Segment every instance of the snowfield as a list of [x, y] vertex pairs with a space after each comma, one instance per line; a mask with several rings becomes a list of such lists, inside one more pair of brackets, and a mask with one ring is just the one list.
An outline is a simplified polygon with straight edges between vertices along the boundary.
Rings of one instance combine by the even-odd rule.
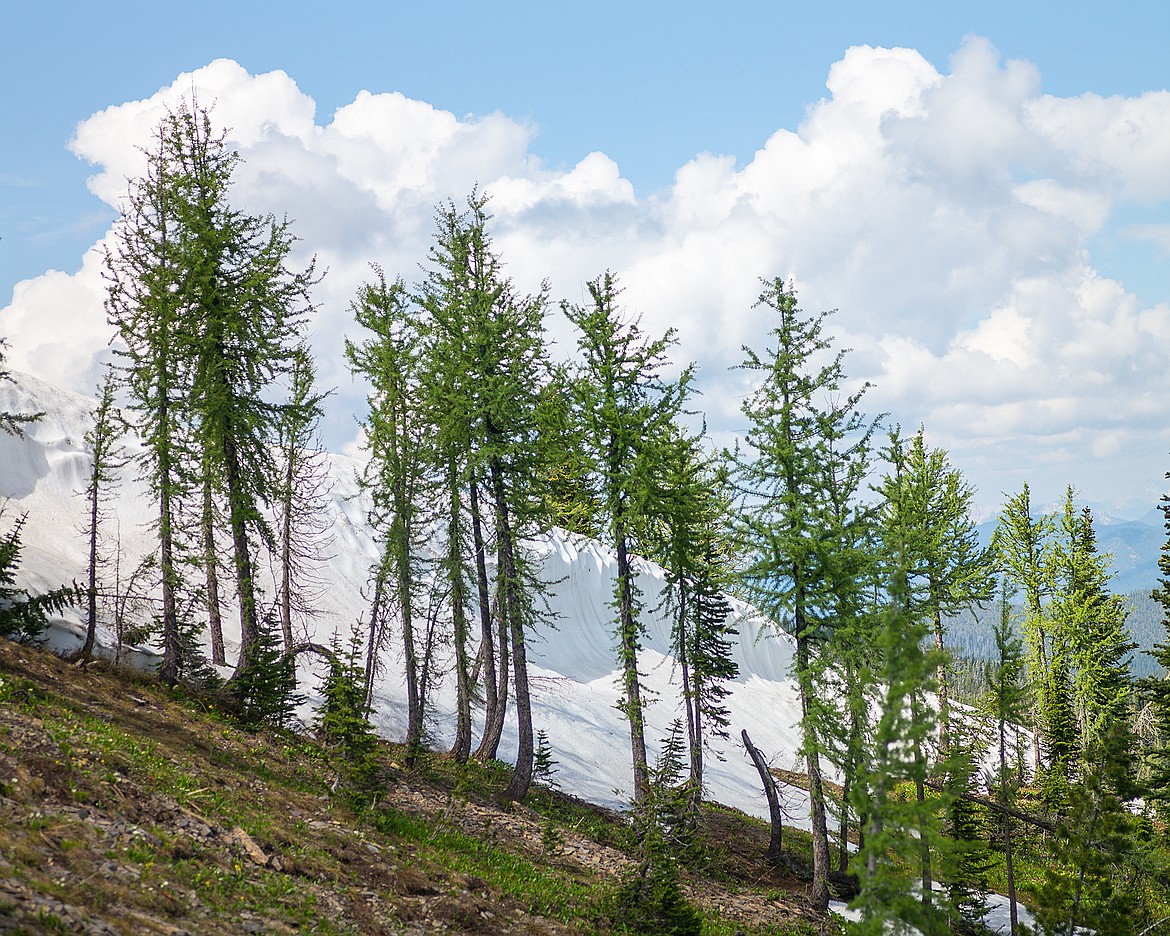
[[[537, 627], [528, 640], [534, 728], [545, 730], [556, 766], [554, 778], [564, 791], [595, 803], [623, 809], [632, 796], [629, 728], [617, 706], [621, 694], [611, 602], [617, 562], [598, 542], [556, 531], [529, 546], [539, 556], [551, 621]], [[81, 533], [88, 508], [82, 495], [91, 465], [83, 440], [92, 423], [93, 399], [61, 390], [28, 375], [14, 374], [14, 381], [0, 383], [0, 411], [45, 413], [20, 439], [0, 432], [0, 504], [7, 498], [0, 524], [5, 531], [20, 514], [27, 514], [19, 584], [35, 592], [86, 577], [87, 544]], [[705, 764], [706, 796], [767, 820], [767, 806], [757, 774], [738, 739], [743, 728], [778, 768], [800, 768], [797, 691], [789, 675], [793, 643], [738, 601], [734, 606], [739, 635], [734, 650], [740, 673], [726, 701], [730, 714], [729, 739], [715, 739]], [[302, 636], [327, 644], [336, 633], [345, 641], [368, 607], [363, 590], [377, 551], [355, 478], [359, 463], [346, 456], [330, 455], [332, 532], [319, 573], [322, 583], [319, 617], [302, 627]], [[641, 617], [647, 631], [639, 663], [646, 690], [646, 737], [653, 760], [676, 719], [683, 719], [679, 671], [670, 649], [670, 621], [654, 610], [665, 582], [661, 568], [641, 561], [637, 583], [647, 609]], [[111, 499], [105, 535], [121, 544], [124, 574], [152, 549], [153, 502], [130, 466]], [[396, 741], [405, 736], [406, 702], [400, 657], [391, 650], [375, 692], [374, 725], [383, 736]], [[454, 684], [449, 678], [432, 695], [431, 741], [440, 749], [453, 741]], [[49, 643], [60, 652], [80, 645], [84, 629], [81, 613], [70, 613], [54, 622]], [[781, 787], [789, 824], [808, 828], [808, 799], [802, 790]], [[225, 612], [225, 641], [230, 662], [238, 650], [239, 625]], [[310, 705], [320, 666], [303, 656], [300, 685], [309, 687]], [[510, 720], [499, 749], [501, 760], [514, 760], [517, 734]], [[991, 918], [1006, 925], [1007, 907], [995, 907]], [[145, 665], [152, 658], [151, 648], [140, 648], [134, 656]], [[113, 634], [105, 630], [98, 639], [106, 647], [114, 646]]]

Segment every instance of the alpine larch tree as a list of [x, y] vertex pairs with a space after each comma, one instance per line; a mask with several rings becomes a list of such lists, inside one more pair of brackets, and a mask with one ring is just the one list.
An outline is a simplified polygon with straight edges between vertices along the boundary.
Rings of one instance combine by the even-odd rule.
[[360, 342], [346, 341], [346, 354], [352, 371], [369, 382], [368, 413], [362, 423], [364, 447], [370, 456], [358, 480], [371, 501], [367, 519], [378, 540], [379, 557], [372, 571], [369, 626], [365, 679], [368, 694], [373, 690], [380, 652], [389, 646], [389, 622], [396, 617], [402, 641], [407, 699], [407, 758], [411, 762], [422, 744], [424, 711], [415, 634], [420, 608], [424, 561], [422, 553], [429, 514], [427, 505], [435, 493], [422, 450], [429, 430], [423, 416], [417, 312], [402, 281], [389, 282], [380, 268], [375, 267], [375, 279], [361, 288], [352, 307], [357, 322], [370, 334]]
[[[535, 750], [524, 634], [538, 619], [525, 544], [541, 527], [539, 478], [546, 473], [546, 454], [539, 438], [540, 387], [548, 381], [544, 327], [548, 288], [544, 283], [536, 294], [522, 295], [503, 273], [503, 264], [488, 235], [487, 196], [473, 191], [463, 212], [450, 203], [439, 210], [428, 274], [416, 299], [424, 315], [424, 378], [435, 436], [436, 464], [446, 487], [446, 572], [450, 588], [458, 697], [455, 756], [463, 760], [470, 752], [471, 659], [467, 649], [472, 601], [468, 580], [473, 576], [483, 652], [482, 673], [495, 672], [487, 681], [485, 733], [481, 756], [495, 749], [503, 722], [508, 674], [501, 664], [510, 658], [518, 736], [517, 762], [505, 798], [521, 800], [529, 787]], [[485, 519], [489, 519], [496, 546], [496, 613], [500, 626], [493, 636], [485, 561]]]
[[799, 307], [794, 289], [778, 278], [765, 283], [757, 303], [774, 311], [779, 319], [770, 333], [772, 344], [761, 354], [745, 346], [745, 369], [760, 382], [742, 405], [749, 424], [738, 459], [737, 484], [740, 490], [739, 534], [744, 551], [744, 583], [751, 602], [796, 643], [793, 667], [801, 702], [801, 752], [805, 758], [812, 816], [813, 858], [812, 903], [822, 910], [828, 903], [829, 852], [821, 757], [843, 731], [822, 679], [828, 663], [821, 651], [841, 621], [841, 612], [855, 609], [865, 578], [857, 576], [861, 513], [844, 507], [852, 502], [868, 470], [873, 425], [857, 408], [868, 385], [852, 392], [844, 391], [843, 350], [833, 353], [831, 340], [822, 333], [827, 313], [807, 317]]
[[[249, 214], [230, 206], [229, 193], [238, 155], [227, 147], [225, 134], [214, 132], [209, 113], [194, 102], [168, 114], [159, 125], [146, 176], [132, 182], [113, 248], [106, 253], [107, 311], [121, 341], [121, 370], [145, 445], [144, 471], [159, 502], [158, 528], [163, 596], [163, 679], [172, 682], [178, 679], [182, 646], [179, 617], [180, 553], [201, 552], [207, 561], [215, 513], [206, 496], [212, 479], [223, 492], [224, 518], [231, 547], [241, 632], [237, 678], [259, 663], [254, 652], [263, 625], [257, 576], [258, 547], [273, 548], [274, 538], [265, 513], [279, 489], [278, 430], [296, 404], [282, 399], [282, 384], [291, 372], [301, 331], [314, 307], [308, 293], [315, 280], [312, 264], [299, 273], [287, 265], [295, 241], [287, 220]], [[177, 540], [178, 517], [184, 510], [200, 515], [201, 546]], [[204, 498], [199, 508], [191, 505], [194, 491]]]
[[586, 306], [563, 305], [564, 312], [578, 331], [579, 370], [574, 385], [576, 418], [581, 426], [591, 462], [589, 474], [603, 513], [602, 541], [615, 550], [616, 572], [614, 595], [623, 696], [621, 704], [630, 729], [635, 804], [643, 804], [651, 793], [644, 724], [644, 704], [637, 659], [644, 629], [639, 620], [641, 600], [635, 581], [634, 552], [646, 543], [647, 522], [660, 513], [663, 505], [656, 502], [656, 477], [668, 465], [677, 420], [684, 407], [693, 371], [688, 366], [676, 381], [665, 380], [661, 373], [668, 366], [667, 351], [676, 341], [673, 329], [657, 340], [644, 337], [637, 320], [624, 315], [618, 304], [620, 290], [613, 274], [608, 272], [587, 284], [592, 303]]

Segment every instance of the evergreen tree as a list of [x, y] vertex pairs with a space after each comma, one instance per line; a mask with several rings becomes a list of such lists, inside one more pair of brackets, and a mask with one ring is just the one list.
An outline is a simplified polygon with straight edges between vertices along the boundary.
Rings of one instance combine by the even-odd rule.
[[664, 568], [663, 605], [672, 618], [672, 640], [680, 671], [686, 717], [690, 771], [689, 782], [692, 812], [696, 814], [702, 798], [704, 753], [710, 737], [727, 738], [729, 716], [724, 700], [729, 693], [726, 684], [739, 674], [730, 642], [738, 634], [730, 620], [732, 607], [722, 591], [731, 583], [731, 541], [722, 524], [732, 505], [725, 470], [703, 459], [699, 438], [678, 432], [672, 454], [655, 480], [662, 511], [648, 524], [651, 558]]
[[903, 509], [912, 514], [905, 519], [917, 527], [915, 539], [919, 552], [911, 558], [910, 583], [914, 614], [920, 614], [929, 622], [941, 663], [937, 675], [940, 732], [938, 744], [940, 756], [947, 754], [950, 728], [947, 660], [945, 653], [945, 622], [957, 613], [990, 601], [994, 585], [992, 552], [981, 547], [971, 514], [974, 490], [950, 464], [944, 450], [927, 448], [921, 427], [910, 441], [894, 436], [890, 444], [901, 446], [905, 466], [903, 480], [906, 489], [900, 499]]
[[260, 631], [256, 562], [256, 545], [272, 546], [273, 540], [264, 512], [277, 489], [275, 430], [291, 404], [276, 400], [275, 388], [291, 369], [298, 334], [313, 306], [307, 293], [314, 280], [312, 266], [297, 274], [286, 267], [294, 242], [288, 223], [232, 209], [228, 197], [233, 173], [240, 159], [212, 129], [209, 114], [194, 102], [160, 122], [146, 177], [133, 182], [114, 246], [107, 254], [107, 311], [122, 340], [122, 373], [139, 417], [139, 430], [146, 447], [144, 469], [159, 503], [158, 527], [163, 595], [163, 679], [176, 681], [180, 668], [179, 623], [180, 552], [188, 545], [178, 541], [179, 517], [193, 491], [203, 491], [201, 525], [203, 558], [214, 551], [208, 481], [222, 487], [224, 516], [231, 545], [241, 629], [241, 652], [237, 676], [253, 664], [252, 650]]
[[1145, 755], [1148, 768], [1148, 797], [1166, 832], [1166, 838], [1170, 840], [1170, 495], [1163, 495], [1159, 504], [1164, 516], [1167, 541], [1162, 545], [1158, 560], [1159, 577], [1158, 586], [1152, 593], [1152, 599], [1161, 606], [1164, 639], [1147, 652], [1164, 670], [1161, 676], [1148, 677], [1141, 682], [1140, 688], [1145, 704], [1151, 712], [1156, 735], [1153, 743], [1148, 746]]
[[403, 645], [407, 703], [407, 737], [408, 761], [412, 761], [423, 740], [423, 716], [419, 656], [414, 635], [422, 603], [418, 581], [422, 576], [422, 553], [434, 490], [423, 455], [428, 428], [423, 418], [417, 314], [401, 281], [390, 283], [376, 266], [374, 282], [362, 286], [352, 307], [357, 322], [370, 334], [361, 344], [346, 340], [346, 354], [351, 370], [369, 382], [368, 413], [363, 421], [364, 447], [370, 456], [358, 481], [372, 502], [368, 520], [380, 539], [381, 556], [372, 572], [373, 587], [365, 678], [367, 693], [372, 689], [379, 651], [387, 644], [389, 619], [396, 614]]
[[557, 764], [545, 729], [537, 729], [536, 734], [536, 740], [532, 776], [533, 780], [554, 791], [559, 790], [559, 785], [554, 776]]
[[1055, 557], [1054, 566], [1058, 592], [1053, 614], [1073, 667], [1071, 686], [1079, 735], [1087, 752], [1114, 723], [1129, 724], [1132, 708], [1132, 689], [1129, 671], [1129, 655], [1137, 647], [1126, 630], [1127, 602], [1123, 597], [1110, 591], [1110, 556], [1098, 553], [1091, 509], [1086, 507], [1077, 512], [1073, 503], [1073, 489], [1069, 487], [1060, 526], [1062, 535]]
[[[497, 549], [497, 609], [508, 630], [499, 638], [501, 656], [505, 639], [510, 649], [518, 733], [517, 766], [504, 796], [522, 799], [531, 779], [534, 746], [524, 630], [533, 624], [531, 597], [526, 580], [525, 540], [540, 527], [539, 478], [543, 451], [538, 434], [539, 388], [546, 378], [544, 321], [548, 285], [534, 295], [520, 295], [507, 277], [487, 232], [487, 197], [473, 191], [462, 213], [451, 203], [439, 211], [430, 267], [417, 299], [425, 314], [426, 384], [435, 432], [437, 466], [443, 475], [448, 500], [446, 565], [452, 603], [458, 702], [455, 756], [466, 757], [470, 749], [471, 664], [467, 651], [469, 606], [468, 566], [475, 571], [484, 652], [496, 646], [490, 642], [490, 614], [485, 606], [486, 574], [482, 562], [481, 504], [489, 501]], [[505, 674], [498, 673], [496, 698], [487, 693], [489, 729], [502, 724], [502, 700], [498, 688], [506, 685]], [[472, 530], [470, 545], [466, 535], [466, 517], [469, 507]], [[484, 660], [484, 671], [498, 662], [490, 658]]]
[[1044, 879], [1039, 889], [1036, 915], [1045, 933], [1072, 936], [1082, 927], [1098, 933], [1131, 932], [1140, 903], [1133, 889], [1120, 884], [1120, 869], [1131, 859], [1134, 847], [1134, 823], [1131, 805], [1139, 791], [1134, 782], [1133, 748], [1128, 726], [1124, 721], [1107, 724], [1088, 742], [1081, 781], [1070, 786], [1068, 801], [1058, 824], [1057, 834], [1052, 841], [1052, 855], [1044, 866]]
[[[19, 437], [22, 436], [24, 426], [35, 421], [45, 414], [41, 413], [13, 413], [0, 410], [0, 431]], [[0, 337], [0, 383], [12, 381], [11, 372], [4, 367], [8, 343], [5, 338]]]
[[685, 834], [688, 827], [688, 796], [682, 788], [684, 747], [681, 725], [676, 721], [669, 736], [665, 739], [661, 755], [650, 772], [648, 794], [634, 804], [634, 830], [637, 837], [637, 855], [635, 863], [623, 877], [612, 900], [614, 922], [628, 932], [647, 934], [651, 936], [699, 936], [703, 929], [701, 915], [687, 900], [678, 880], [677, 857], [687, 844]]
[[[933, 624], [932, 571], [946, 564], [936, 552], [941, 542], [930, 515], [930, 494], [922, 489], [925, 476], [921, 461], [894, 430], [885, 453], [891, 468], [879, 487], [882, 557], [885, 564], [889, 603], [881, 630], [878, 683], [882, 690], [881, 711], [873, 741], [870, 774], [866, 784], [872, 795], [858, 805], [869, 817], [864, 849], [859, 854], [858, 867], [863, 886], [858, 901], [871, 932], [879, 932], [882, 923], [895, 921], [931, 932], [939, 926], [934, 904], [934, 874], [942, 838], [938, 813], [954, 808], [953, 790], [939, 802], [928, 800], [925, 791], [930, 775], [928, 748], [933, 742], [937, 722], [926, 697], [936, 689], [939, 649], [927, 650], [923, 643]], [[884, 856], [890, 849], [908, 865], [919, 868], [918, 888], [910, 888]], [[965, 790], [971, 768], [949, 763], [943, 767]], [[914, 784], [914, 800], [903, 803], [893, 792], [898, 783]]]
[[1009, 735], [1013, 730], [1019, 735], [1019, 726], [1025, 721], [1027, 702], [1024, 680], [1025, 670], [1024, 648], [1012, 627], [1010, 582], [1006, 576], [1001, 579], [1000, 613], [995, 633], [995, 639], [998, 657], [991, 685], [991, 712], [996, 722], [997, 758], [998, 768], [994, 784], [997, 802], [1001, 809], [1006, 884], [1008, 892], [1010, 919], [1010, 936], [1015, 936], [1019, 929], [1017, 910], [1011, 817], [1008, 810], [1014, 807], [1017, 770], [1009, 761]]
[[335, 751], [341, 766], [341, 780], [345, 783], [347, 792], [359, 796], [374, 789], [376, 777], [375, 754], [377, 739], [366, 712], [365, 668], [362, 658], [362, 635], [355, 629], [344, 652], [336, 635], [331, 643], [331, 653], [327, 655], [328, 670], [321, 687], [322, 703], [315, 714], [314, 725], [325, 745]]
[[749, 422], [744, 454], [737, 464], [737, 483], [743, 494], [739, 534], [747, 554], [744, 582], [750, 601], [795, 640], [794, 673], [801, 699], [802, 747], [809, 781], [812, 821], [814, 874], [811, 895], [814, 907], [827, 907], [829, 860], [825, 798], [821, 776], [821, 760], [834, 739], [845, 734], [822, 680], [828, 662], [822, 651], [834, 627], [861, 605], [860, 594], [869, 577], [862, 573], [863, 512], [853, 503], [868, 466], [872, 427], [857, 409], [866, 388], [843, 394], [843, 351], [820, 363], [832, 344], [822, 333], [826, 314], [808, 317], [798, 307], [795, 291], [778, 279], [766, 283], [758, 302], [776, 312], [779, 320], [771, 335], [774, 345], [761, 356], [747, 347], [744, 367], [762, 382], [742, 405]]
[[260, 617], [249, 665], [237, 671], [233, 678], [232, 697], [240, 723], [248, 730], [255, 731], [265, 727], [281, 730], [292, 728], [296, 708], [304, 702], [304, 697], [296, 692], [296, 660], [294, 654], [285, 652], [281, 644], [278, 622], [273, 614], [265, 614]]
[[178, 680], [181, 667], [178, 604], [182, 584], [176, 516], [189, 484], [189, 474], [181, 469], [189, 454], [190, 439], [181, 410], [190, 374], [190, 355], [183, 338], [182, 318], [188, 301], [184, 291], [186, 274], [180, 247], [182, 235], [178, 204], [182, 197], [181, 169], [175, 152], [182, 146], [182, 114], [169, 113], [156, 129], [145, 176], [132, 181], [120, 218], [116, 221], [114, 244], [106, 249], [104, 274], [108, 285], [105, 307], [110, 323], [116, 327], [122, 346], [117, 348], [120, 375], [131, 400], [130, 409], [137, 415], [135, 427], [144, 447], [138, 464], [159, 507], [155, 527], [158, 543], [158, 567], [162, 595], [161, 612], [162, 659], [159, 670], [160, 679], [172, 685]]
[[98, 574], [104, 563], [102, 549], [104, 538], [101, 531], [102, 522], [105, 517], [104, 504], [111, 492], [111, 486], [117, 482], [119, 472], [128, 463], [120, 442], [125, 425], [114, 401], [115, 382], [113, 372], [107, 371], [101, 387], [97, 405], [93, 413], [95, 424], [86, 432], [85, 441], [91, 456], [90, 473], [84, 493], [88, 508], [88, 523], [84, 533], [88, 542], [88, 558], [86, 600], [87, 621], [85, 638], [77, 656], [77, 660], [86, 661], [91, 658], [95, 642], [98, 612]]
[[[223, 484], [227, 528], [232, 546], [235, 586], [240, 614], [241, 650], [236, 676], [255, 663], [251, 656], [261, 628], [256, 566], [256, 544], [272, 549], [276, 545], [263, 508], [273, 503], [283, 481], [279, 474], [279, 429], [297, 408], [313, 409], [316, 400], [274, 402], [273, 390], [296, 366], [300, 333], [313, 307], [308, 291], [315, 282], [313, 266], [294, 274], [286, 265], [295, 241], [287, 220], [251, 215], [231, 207], [227, 197], [239, 155], [227, 149], [223, 134], [214, 135], [208, 112], [198, 109], [178, 115], [172, 155], [181, 173], [181, 196], [176, 205], [181, 226], [180, 259], [184, 267], [185, 337], [191, 344], [192, 368], [188, 402], [205, 462]], [[301, 421], [312, 422], [311, 412]]]
[[322, 404], [327, 394], [316, 390], [316, 369], [307, 347], [302, 344], [295, 349], [289, 380], [289, 406], [282, 410], [278, 432], [280, 463], [278, 473], [279, 482], [274, 497], [278, 570], [277, 601], [285, 651], [291, 650], [294, 644], [293, 617], [312, 618], [317, 612], [316, 602], [325, 586], [316, 569], [328, 558], [329, 519], [326, 512], [330, 487], [325, 453], [316, 433], [323, 412]]
[[1049, 638], [1045, 604], [1051, 596], [1051, 535], [1054, 527], [1050, 516], [1033, 517], [1029, 488], [1026, 483], [1021, 492], [1008, 500], [1002, 511], [991, 543], [1001, 567], [1022, 594], [1024, 603], [1022, 623], [1025, 637], [1029, 683], [1036, 689], [1032, 694], [1032, 716], [1034, 768], [1037, 777], [1042, 772], [1041, 743], [1046, 734], [1042, 716], [1043, 688], [1049, 677]]
[[[32, 594], [16, 584], [16, 574], [20, 563], [22, 547], [22, 532], [28, 515], [20, 515], [8, 530], [0, 534], [0, 637], [23, 642], [34, 642], [41, 636], [48, 622], [49, 614], [59, 612], [79, 599], [79, 589], [63, 587], [41, 594]], [[0, 503], [0, 520], [5, 513]]]
[[630, 727], [635, 804], [644, 803], [651, 792], [644, 731], [644, 705], [637, 657], [641, 646], [640, 599], [635, 582], [632, 552], [645, 542], [647, 521], [660, 510], [654, 502], [654, 481], [669, 455], [676, 417], [682, 411], [692, 374], [688, 367], [676, 382], [664, 381], [660, 374], [667, 364], [666, 352], [675, 341], [673, 330], [657, 340], [646, 340], [636, 320], [625, 320], [616, 302], [620, 293], [615, 277], [608, 272], [588, 284], [592, 306], [562, 305], [567, 318], [578, 329], [579, 373], [575, 384], [575, 407], [590, 456], [590, 474], [603, 506], [604, 540], [615, 550], [617, 566], [614, 593], [623, 693], [621, 705]]

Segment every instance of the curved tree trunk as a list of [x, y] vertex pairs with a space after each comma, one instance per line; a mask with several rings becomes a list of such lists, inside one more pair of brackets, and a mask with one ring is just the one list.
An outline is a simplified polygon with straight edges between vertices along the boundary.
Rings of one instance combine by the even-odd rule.
[[749, 737], [747, 730], [743, 728], [741, 735], [744, 745], [760, 776], [768, 803], [771, 827], [770, 843], [765, 856], [769, 862], [776, 863], [780, 859], [782, 852], [782, 815], [776, 781], [762, 752], [754, 746]]

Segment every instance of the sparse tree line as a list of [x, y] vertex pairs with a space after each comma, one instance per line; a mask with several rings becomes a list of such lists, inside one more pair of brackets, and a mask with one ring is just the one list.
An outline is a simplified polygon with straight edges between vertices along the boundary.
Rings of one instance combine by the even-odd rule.
[[[368, 716], [385, 657], [400, 654], [407, 695], [407, 763], [435, 744], [433, 693], [441, 678], [456, 685], [451, 757], [495, 759], [506, 723], [514, 718], [519, 747], [507, 798], [525, 797], [538, 755], [526, 659], [528, 634], [549, 617], [537, 543], [553, 526], [599, 539], [615, 554], [614, 639], [631, 750], [635, 812], [645, 841], [640, 881], [663, 882], [665, 837], [693, 821], [703, 794], [703, 760], [713, 736], [726, 737], [735, 627], [727, 594], [745, 597], [791, 645], [813, 837], [810, 900], [826, 908], [834, 875], [855, 874], [863, 933], [911, 924], [923, 932], [964, 931], [979, 917], [993, 857], [1013, 887], [1013, 847], [1047, 855], [1038, 919], [1045, 932], [1119, 931], [1142, 917], [1142, 888], [1170, 820], [1170, 682], [1130, 679], [1125, 600], [1110, 591], [1109, 558], [1098, 553], [1091, 512], [1075, 508], [1071, 487], [1061, 515], [1036, 515], [1027, 487], [1008, 500], [990, 549], [980, 547], [970, 515], [974, 492], [944, 452], [861, 411], [867, 386], [851, 385], [825, 327], [827, 315], [806, 315], [783, 279], [765, 281], [758, 300], [774, 321], [763, 349], [743, 349], [753, 388], [742, 405], [746, 429], [734, 450], [713, 453], [691, 410], [694, 370], [671, 362], [675, 333], [649, 337], [621, 306], [618, 279], [608, 271], [587, 284], [588, 302], [558, 305], [578, 335], [573, 365], [551, 360], [544, 328], [555, 308], [547, 285], [523, 295], [508, 277], [490, 238], [487, 196], [437, 206], [435, 239], [417, 284], [373, 268], [351, 304], [357, 330], [344, 346], [349, 369], [368, 386], [360, 483], [378, 552], [364, 588], [364, 617], [326, 649], [304, 639], [302, 623], [322, 604], [320, 566], [329, 559], [328, 481], [317, 433], [324, 398], [307, 345], [317, 272], [289, 268], [294, 239], [289, 222], [232, 208], [230, 186], [238, 157], [195, 103], [169, 114], [157, 127], [144, 176], [132, 182], [106, 261], [107, 313], [120, 341], [86, 441], [93, 458], [86, 495], [89, 577], [73, 591], [34, 599], [13, 586], [23, 519], [0, 541], [0, 622], [6, 635], [28, 635], [66, 600], [85, 606], [89, 625], [82, 656], [92, 653], [101, 595], [110, 595], [119, 638], [137, 606], [163, 649], [159, 676], [169, 684], [214, 680], [212, 664], [234, 667], [225, 689], [254, 724], [284, 721], [296, 705], [295, 654], [309, 648], [329, 658], [320, 726], [358, 760], [370, 742]], [[685, 717], [650, 762], [640, 658], [646, 608], [670, 613]], [[947, 621], [966, 608], [1000, 607], [983, 707], [955, 704], [945, 643]], [[110, 493], [124, 471], [136, 471], [151, 493], [157, 546], [139, 567], [125, 571], [107, 516]], [[638, 591], [636, 556], [659, 563], [668, 584], [660, 595]], [[223, 614], [239, 615], [239, 656], [227, 659]], [[1155, 600], [1170, 611], [1170, 542]], [[14, 433], [38, 414], [1, 414], [0, 428]], [[119, 442], [128, 425], [139, 435], [141, 451], [131, 460]], [[1170, 642], [1151, 654], [1167, 667]]]

